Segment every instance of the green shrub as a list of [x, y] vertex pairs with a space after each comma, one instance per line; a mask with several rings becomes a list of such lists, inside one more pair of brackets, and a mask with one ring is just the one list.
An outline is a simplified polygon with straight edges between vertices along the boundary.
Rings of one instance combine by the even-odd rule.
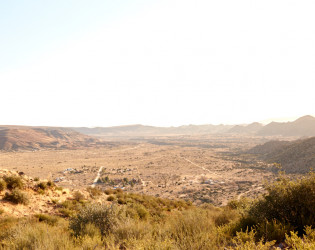
[[85, 229], [88, 224], [92, 224], [99, 229], [102, 236], [108, 235], [113, 229], [117, 226], [119, 217], [119, 208], [115, 206], [107, 206], [99, 204], [88, 205], [85, 209], [84, 207], [75, 217], [70, 218], [70, 229], [73, 230], [74, 235], [77, 236], [82, 235]]
[[4, 197], [3, 199], [11, 202], [17, 204], [28, 204], [29, 200], [29, 199], [26, 194], [22, 192], [19, 190], [16, 189], [11, 192], [6, 192]]
[[13, 176], [5, 176], [4, 179], [7, 185], [7, 188], [10, 190], [17, 188], [23, 188], [23, 184], [22, 180], [19, 176], [15, 176], [11, 175]]
[[267, 242], [265, 244], [262, 238], [260, 241], [256, 242], [255, 237], [255, 232], [246, 230], [245, 232], [241, 231], [242, 232], [237, 232], [235, 237], [232, 239], [233, 249], [238, 250], [248, 250], [255, 249], [264, 250], [268, 250], [273, 249], [273, 247], [275, 243], [275, 241]]
[[270, 184], [267, 188], [268, 193], [250, 208], [248, 215], [255, 219], [257, 223], [261, 223], [265, 221], [275, 221], [281, 222], [282, 225], [291, 225], [301, 236], [306, 225], [313, 226], [315, 225], [315, 174], [311, 174], [303, 179], [293, 181], [286, 178], [282, 177], [277, 182]]
[[289, 249], [297, 249], [295, 250], [303, 249], [307, 250], [311, 249], [315, 249], [315, 230], [310, 227], [311, 226], [306, 226], [305, 229], [305, 233], [302, 238], [298, 236], [297, 232], [293, 232], [293, 231], [290, 232], [290, 236], [286, 234], [286, 238], [285, 242], [287, 245]]
[[2, 179], [0, 179], [0, 193], [6, 189], [7, 187], [7, 186], [6, 182]]
[[274, 240], [279, 243], [284, 241], [286, 233], [287, 234], [294, 229], [291, 225], [286, 225], [276, 221], [276, 220], [270, 221], [272, 222], [266, 221], [260, 223], [254, 227], [256, 234], [256, 239], [258, 240], [263, 239], [267, 241], [272, 241]]
[[39, 177], [35, 177], [34, 180], [35, 181], [39, 181], [40, 180]]
[[77, 192], [74, 192], [73, 196], [74, 200], [79, 201], [81, 201], [85, 199], [84, 195], [79, 191], [75, 191]]

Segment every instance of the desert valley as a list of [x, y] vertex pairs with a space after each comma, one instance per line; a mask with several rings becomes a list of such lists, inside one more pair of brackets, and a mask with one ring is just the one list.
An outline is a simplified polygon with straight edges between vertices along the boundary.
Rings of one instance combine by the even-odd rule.
[[195, 126], [190, 126], [175, 128], [162, 128], [139, 126], [132, 126], [90, 129], [86, 128], [38, 128], [34, 127], [2, 126], [0, 133], [0, 145], [2, 150], [0, 154], [0, 168], [24, 173], [26, 175], [54, 181], [60, 186], [72, 189], [84, 189], [92, 185], [104, 190], [110, 188], [120, 188], [130, 192], [152, 195], [158, 197], [174, 199], [178, 198], [188, 200], [196, 204], [208, 203], [221, 206], [226, 205], [229, 200], [238, 199], [243, 196], [256, 197], [264, 191], [263, 186], [264, 182], [277, 178], [277, 171], [282, 170], [291, 175], [305, 174], [315, 167], [315, 159], [314, 155], [315, 141], [311, 136], [315, 136], [315, 117], [307, 116], [293, 122], [285, 123], [273, 123], [263, 126], [257, 123], [246, 126]]
[[[238, 125], [194, 125], [166, 128], [137, 125], [103, 128], [30, 127], [13, 125], [0, 127], [0, 224], [5, 229], [0, 235], [0, 249], [210, 249], [273, 249], [278, 248], [313, 247], [312, 230], [304, 226], [313, 224], [314, 200], [308, 198], [314, 195], [315, 139], [315, 117], [305, 116], [291, 122], [281, 123]], [[292, 243], [296, 234], [286, 235], [291, 228], [305, 233], [303, 243]], [[296, 215], [287, 217], [278, 217], [284, 207]], [[294, 199], [298, 199], [300, 204], [308, 204], [301, 214]], [[60, 231], [67, 232], [60, 238], [51, 236]], [[282, 229], [278, 228], [281, 223], [290, 223]], [[264, 231], [266, 226], [271, 227], [269, 234]], [[193, 230], [184, 236], [182, 230]], [[240, 239], [242, 232], [246, 237]], [[196, 235], [201, 238], [195, 242]]]

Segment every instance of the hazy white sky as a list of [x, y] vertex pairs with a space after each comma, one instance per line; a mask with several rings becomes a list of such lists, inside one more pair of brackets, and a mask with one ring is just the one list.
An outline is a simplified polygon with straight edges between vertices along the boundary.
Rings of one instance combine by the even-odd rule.
[[315, 113], [315, 1], [265, 0], [261, 1], [251, 0], [190, 1], [182, 0], [123, 0], [119, 1], [103, 0], [86, 1], [72, 0], [47, 1], [33, 0], [1, 1], [0, 6], [0, 124], [52, 125], [56, 126], [106, 126], [138, 123], [163, 126], [189, 124], [223, 123], [230, 124], [258, 121], [273, 117], [292, 117]]

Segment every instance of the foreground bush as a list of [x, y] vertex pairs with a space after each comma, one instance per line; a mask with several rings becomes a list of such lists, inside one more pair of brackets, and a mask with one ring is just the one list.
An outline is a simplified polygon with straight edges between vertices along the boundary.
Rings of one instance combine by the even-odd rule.
[[19, 190], [16, 189], [11, 192], [6, 192], [5, 195], [3, 199], [11, 202], [17, 204], [27, 204], [29, 203], [29, 199], [27, 195]]
[[81, 210], [76, 216], [71, 218], [70, 223], [70, 227], [73, 231], [75, 236], [78, 236], [84, 232], [87, 225], [91, 224], [95, 226], [95, 227], [99, 229], [102, 236], [108, 235], [118, 224], [119, 208], [114, 205], [110, 206], [95, 204], [93, 205], [89, 205]]
[[22, 180], [19, 176], [15, 176], [11, 175], [13, 176], [4, 176], [4, 179], [6, 183], [7, 187], [7, 188], [11, 190], [17, 188], [21, 188], [19, 189], [23, 188], [23, 184]]
[[2, 179], [0, 179], [0, 193], [6, 189], [7, 187], [7, 186], [6, 182]]
[[276, 221], [288, 228], [292, 227], [294, 230], [298, 231], [299, 235], [303, 234], [305, 226], [315, 226], [315, 174], [311, 174], [303, 179], [293, 181], [283, 177], [281, 177], [279, 181], [269, 185], [267, 188], [268, 193], [260, 200], [251, 207], [249, 211], [249, 216], [255, 220], [256, 224], [260, 223]]

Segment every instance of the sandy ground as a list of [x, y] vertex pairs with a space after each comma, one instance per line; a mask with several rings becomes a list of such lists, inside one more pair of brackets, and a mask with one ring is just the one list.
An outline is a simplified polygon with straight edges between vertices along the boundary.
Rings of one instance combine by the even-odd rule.
[[94, 149], [64, 150], [53, 150], [29, 152], [0, 152], [0, 168], [21, 171], [30, 176], [54, 180], [63, 177], [59, 185], [73, 189], [82, 189], [92, 185], [101, 168], [99, 176], [102, 183], [95, 185], [102, 188], [124, 187], [125, 191], [143, 193], [172, 199], [176, 198], [189, 199], [196, 203], [208, 202], [217, 205], [225, 205], [229, 199], [238, 199], [243, 196], [255, 197], [263, 191], [262, 185], [265, 180], [275, 178], [269, 170], [266, 164], [251, 159], [247, 161], [236, 155], [229, 155], [242, 148], [247, 148], [261, 142], [256, 138], [228, 138], [218, 137], [214, 138], [194, 137], [173, 137], [171, 138], [158, 138], [140, 139], [136, 141], [134, 146], [124, 145]]

